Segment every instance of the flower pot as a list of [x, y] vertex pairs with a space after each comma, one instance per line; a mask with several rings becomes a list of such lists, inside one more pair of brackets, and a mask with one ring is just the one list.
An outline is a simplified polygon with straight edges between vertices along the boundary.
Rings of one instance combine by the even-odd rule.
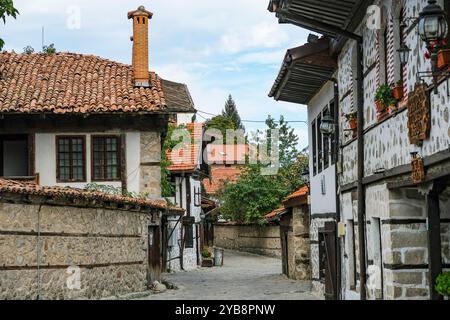
[[446, 66], [450, 65], [450, 49], [443, 49], [438, 52], [437, 67], [437, 68], [441, 69], [446, 67]]
[[352, 138], [355, 138], [357, 135], [357, 119], [353, 119], [349, 121], [350, 128], [352, 131]]
[[394, 99], [398, 100], [399, 101], [403, 98], [403, 94], [404, 94], [403, 90], [403, 86], [396, 86], [398, 87], [394, 87], [393, 91], [393, 95]]
[[389, 114], [392, 114], [396, 112], [397, 110], [397, 106], [395, 105], [390, 105], [388, 111], [389, 109]]
[[378, 112], [377, 118], [379, 122], [380, 121], [384, 119], [389, 115], [389, 111], [388, 109], [384, 109], [382, 112]]
[[374, 102], [376, 103], [376, 107], [377, 113], [379, 113], [383, 112], [384, 108], [382, 103], [379, 101]]

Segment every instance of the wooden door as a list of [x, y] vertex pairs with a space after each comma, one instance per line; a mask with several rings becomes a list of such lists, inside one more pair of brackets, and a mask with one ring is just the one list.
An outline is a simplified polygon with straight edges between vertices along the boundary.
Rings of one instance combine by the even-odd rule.
[[326, 222], [323, 229], [323, 243], [324, 253], [323, 257], [324, 261], [325, 293], [325, 298], [328, 300], [337, 300], [338, 296], [337, 287], [337, 257], [336, 252], [337, 248], [336, 227], [336, 222]]
[[161, 232], [159, 226], [149, 226], [148, 231], [148, 253], [149, 275], [150, 285], [155, 281], [161, 281]]

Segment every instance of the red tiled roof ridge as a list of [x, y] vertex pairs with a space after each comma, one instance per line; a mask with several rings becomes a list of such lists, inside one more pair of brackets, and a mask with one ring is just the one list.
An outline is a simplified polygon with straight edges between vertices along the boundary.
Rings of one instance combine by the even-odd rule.
[[163, 90], [162, 80], [155, 72], [149, 71], [151, 86], [147, 88], [134, 86], [133, 66], [100, 57], [95, 55], [65, 52], [61, 52], [49, 55], [41, 53], [25, 54], [20, 54], [12, 52], [0, 52], [0, 112], [7, 113], [49, 113], [62, 114], [67, 113], [84, 114], [132, 112], [155, 113], [168, 111]]
[[4, 179], [0, 179], [0, 193], [6, 193], [4, 192], [42, 196], [47, 196], [59, 198], [67, 197], [91, 201], [89, 200], [109, 201], [117, 203], [130, 204], [141, 206], [147, 206], [158, 209], [165, 210], [167, 209], [171, 211], [184, 211], [181, 208], [169, 206], [165, 200], [150, 200], [110, 194], [98, 191], [90, 191], [82, 189], [70, 187], [50, 186], [41, 186], [31, 182], [21, 182]]
[[302, 196], [308, 195], [309, 191], [309, 190], [308, 186], [302, 186], [302, 187], [286, 197], [283, 201], [284, 202], [288, 200]]

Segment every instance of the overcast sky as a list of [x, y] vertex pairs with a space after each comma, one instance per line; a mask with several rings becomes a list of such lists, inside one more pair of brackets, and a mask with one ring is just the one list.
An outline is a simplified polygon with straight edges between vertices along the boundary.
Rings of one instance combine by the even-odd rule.
[[[280, 25], [274, 15], [267, 11], [268, 0], [107, 0], [13, 0], [20, 14], [16, 20], [8, 19], [6, 26], [0, 25], [0, 32], [6, 43], [5, 50], [21, 52], [25, 46], [30, 45], [39, 51], [41, 47], [41, 28], [45, 26], [45, 44], [55, 43], [56, 50], [97, 55], [108, 59], [131, 64], [131, 44], [132, 25], [126, 14], [142, 4], [155, 14], [150, 22], [150, 69], [166, 79], [186, 83], [191, 91], [197, 109], [216, 114], [221, 111], [228, 94], [232, 94], [237, 104], [241, 118], [251, 120], [264, 120], [269, 114], [276, 118], [283, 114], [287, 120], [306, 120], [307, 114], [305, 106], [275, 101], [267, 96], [280, 67], [286, 50], [305, 43], [308, 32], [288, 24]], [[307, 145], [306, 124], [292, 123], [301, 139], [301, 148]], [[245, 123], [247, 130], [253, 130], [264, 125]], [[81, 19], [77, 20], [78, 12]]]

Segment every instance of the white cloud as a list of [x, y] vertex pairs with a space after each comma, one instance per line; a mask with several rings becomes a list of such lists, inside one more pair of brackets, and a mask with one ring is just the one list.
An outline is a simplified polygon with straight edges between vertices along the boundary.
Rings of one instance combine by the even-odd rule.
[[256, 25], [236, 27], [228, 30], [221, 37], [218, 46], [218, 50], [227, 53], [238, 53], [246, 50], [258, 48], [271, 48], [278, 47], [285, 43], [289, 38], [288, 34], [282, 29], [280, 25], [266, 22], [263, 22]]
[[280, 50], [270, 51], [257, 52], [247, 53], [240, 56], [236, 58], [236, 61], [242, 64], [275, 64], [279, 66], [283, 60], [283, 59], [286, 52], [285, 48]]

